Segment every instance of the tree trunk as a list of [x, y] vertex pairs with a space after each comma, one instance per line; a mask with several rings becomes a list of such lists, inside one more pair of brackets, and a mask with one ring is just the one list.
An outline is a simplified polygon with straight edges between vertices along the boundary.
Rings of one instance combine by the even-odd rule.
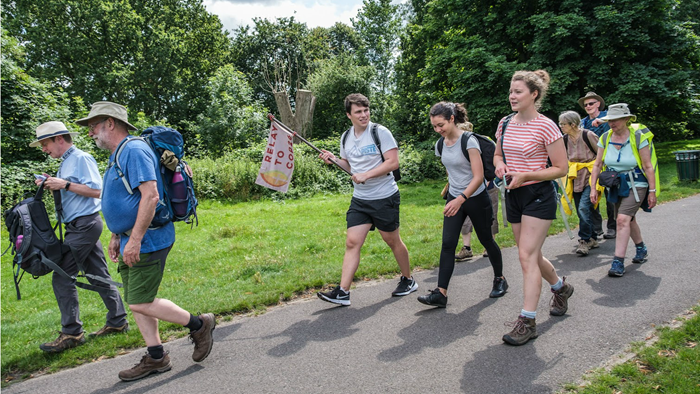
[[[274, 96], [280, 116], [282, 122], [303, 137], [308, 138], [310, 137], [313, 118], [313, 113], [316, 99], [310, 90], [297, 90], [295, 99], [296, 107], [293, 113], [289, 99], [286, 92], [275, 92]], [[295, 143], [299, 142], [295, 139]]]

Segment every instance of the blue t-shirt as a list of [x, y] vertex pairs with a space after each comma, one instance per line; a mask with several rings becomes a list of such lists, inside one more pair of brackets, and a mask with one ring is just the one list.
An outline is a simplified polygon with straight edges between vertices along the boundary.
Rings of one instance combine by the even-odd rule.
[[587, 129], [592, 131], [599, 137], [606, 131], [610, 130], [610, 125], [606, 122], [602, 122], [599, 126], [595, 127], [592, 124], [593, 120], [598, 119], [607, 115], [607, 111], [600, 111], [598, 117], [591, 119], [590, 116], [587, 116], [581, 120], [581, 126], [583, 129]]
[[[102, 210], [108, 228], [113, 233], [120, 235], [120, 251], [122, 254], [129, 237], [123, 233], [131, 230], [135, 223], [142, 195], [138, 189], [141, 183], [156, 180], [158, 184], [158, 193], [162, 196], [162, 183], [157, 168], [158, 162], [154, 153], [146, 143], [137, 140], [127, 143], [121, 151], [119, 164], [125, 177], [133, 191], [133, 194], [129, 194], [114, 164], [114, 151], [109, 159], [110, 164], [105, 173], [103, 182]], [[175, 240], [174, 224], [170, 222], [158, 229], [148, 229], [142, 240], [140, 253], [151, 253], [171, 246]]]

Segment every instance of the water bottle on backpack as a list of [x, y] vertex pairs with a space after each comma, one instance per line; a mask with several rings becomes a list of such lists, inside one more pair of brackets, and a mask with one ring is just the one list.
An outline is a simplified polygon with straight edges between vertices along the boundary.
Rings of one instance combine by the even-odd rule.
[[181, 217], [187, 214], [188, 206], [187, 198], [188, 196], [187, 186], [184, 178], [182, 174], [182, 169], [180, 164], [178, 164], [174, 173], [171, 186], [172, 196], [170, 200], [174, 214], [178, 217]]

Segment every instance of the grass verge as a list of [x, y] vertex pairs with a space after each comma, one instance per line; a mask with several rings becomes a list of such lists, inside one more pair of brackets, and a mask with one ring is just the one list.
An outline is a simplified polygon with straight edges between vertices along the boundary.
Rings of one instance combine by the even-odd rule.
[[627, 361], [609, 368], [604, 368], [589, 375], [584, 383], [580, 385], [568, 384], [562, 393], [590, 394], [653, 393], [674, 393], [679, 394], [700, 393], [700, 327], [700, 306], [695, 306], [692, 310], [676, 319], [676, 323], [681, 323], [679, 327], [664, 327], [659, 329], [647, 341], [631, 344], [631, 350], [635, 355]]

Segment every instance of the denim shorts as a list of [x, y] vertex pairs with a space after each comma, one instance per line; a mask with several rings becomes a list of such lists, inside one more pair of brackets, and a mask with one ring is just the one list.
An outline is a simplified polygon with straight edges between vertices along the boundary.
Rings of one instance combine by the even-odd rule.
[[556, 219], [557, 204], [555, 188], [551, 181], [544, 181], [510, 190], [506, 193], [506, 198], [507, 218], [509, 223], [520, 223], [523, 216], [528, 216], [546, 220], [552, 220]]
[[397, 191], [395, 194], [387, 198], [376, 200], [365, 200], [352, 197], [350, 206], [346, 214], [347, 228], [365, 224], [373, 224], [370, 230], [374, 230], [375, 227], [381, 231], [388, 232], [394, 232], [399, 226], [399, 218], [400, 192]]

